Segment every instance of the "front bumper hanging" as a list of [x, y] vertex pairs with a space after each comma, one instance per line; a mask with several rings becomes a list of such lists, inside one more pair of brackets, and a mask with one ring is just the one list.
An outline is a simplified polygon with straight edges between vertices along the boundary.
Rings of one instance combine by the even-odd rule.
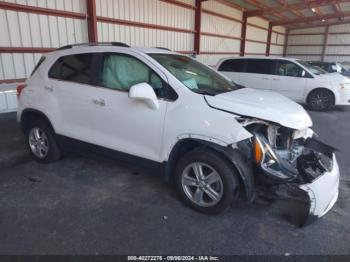
[[308, 224], [321, 217], [327, 213], [333, 206], [337, 200], [339, 192], [339, 182], [340, 178], [339, 167], [334, 153], [332, 158], [333, 166], [332, 170], [323, 174], [310, 183], [301, 185], [298, 187], [307, 193], [309, 198], [310, 204], [309, 211], [309, 215], [304, 224]]
[[[315, 139], [310, 138], [305, 141], [304, 148], [294, 165], [285, 160], [280, 158], [277, 153], [273, 151], [265, 139], [260, 137], [258, 141], [259, 142], [264, 154], [262, 159], [266, 159], [265, 163], [260, 163], [260, 167], [264, 174], [265, 182], [273, 185], [274, 194], [286, 196], [286, 192], [292, 196], [298, 195], [296, 199], [303, 203], [296, 205], [290, 205], [285, 203], [283, 210], [289, 212], [288, 217], [298, 217], [291, 219], [300, 226], [307, 225], [326, 214], [333, 206], [337, 200], [339, 192], [339, 182], [340, 178], [339, 167], [334, 153], [335, 149]], [[284, 184], [288, 189], [293, 188], [292, 193], [284, 191]]]

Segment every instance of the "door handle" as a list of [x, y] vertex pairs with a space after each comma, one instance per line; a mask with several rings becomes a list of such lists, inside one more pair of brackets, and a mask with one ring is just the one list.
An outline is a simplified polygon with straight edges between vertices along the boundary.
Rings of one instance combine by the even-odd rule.
[[270, 80], [270, 79], [266, 77], [262, 77], [263, 80]]
[[106, 104], [104, 99], [96, 99], [92, 101], [94, 102], [93, 103], [100, 106], [105, 106]]
[[280, 81], [280, 79], [274, 78], [272, 79], [275, 81]]
[[53, 92], [53, 87], [49, 86], [45, 86], [44, 89], [50, 92]]

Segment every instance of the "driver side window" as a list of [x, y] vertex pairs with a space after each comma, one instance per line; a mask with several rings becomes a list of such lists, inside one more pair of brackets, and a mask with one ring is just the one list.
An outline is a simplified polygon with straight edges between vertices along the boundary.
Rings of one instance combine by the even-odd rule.
[[287, 61], [277, 61], [275, 69], [275, 75], [285, 76], [296, 77], [302, 77], [302, 73], [303, 69], [299, 66], [291, 62]]
[[162, 90], [164, 89], [165, 85], [164, 81], [150, 68], [145, 64], [139, 60], [129, 55], [112, 53], [104, 54], [102, 65], [102, 70], [99, 82], [101, 86], [108, 88], [117, 90], [122, 91], [128, 91], [133, 85], [141, 83], [147, 83], [152, 86], [158, 96], [161, 96]]

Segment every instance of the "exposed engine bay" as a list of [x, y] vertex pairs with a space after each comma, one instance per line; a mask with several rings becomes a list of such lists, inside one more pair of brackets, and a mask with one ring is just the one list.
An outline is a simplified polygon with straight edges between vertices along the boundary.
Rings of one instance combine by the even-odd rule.
[[[323, 215], [332, 207], [336, 200], [338, 195], [339, 173], [338, 166], [334, 154], [335, 149], [319, 141], [315, 137], [314, 133], [311, 129], [299, 130], [295, 130], [261, 120], [244, 118], [239, 121], [247, 130], [253, 134], [249, 153], [256, 166], [255, 179], [257, 185], [263, 186], [265, 194], [277, 196], [283, 190], [282, 194], [285, 198], [287, 192], [294, 199], [306, 203], [305, 207], [309, 210], [303, 213], [305, 217], [298, 219], [299, 226], [309, 223], [312, 220]], [[327, 197], [324, 195], [331, 194]], [[325, 190], [329, 192], [322, 192]]]

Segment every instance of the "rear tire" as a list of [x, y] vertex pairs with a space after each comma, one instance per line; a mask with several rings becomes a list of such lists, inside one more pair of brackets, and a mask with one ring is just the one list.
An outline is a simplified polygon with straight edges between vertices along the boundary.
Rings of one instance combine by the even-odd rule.
[[25, 135], [27, 147], [29, 151], [32, 156], [37, 162], [44, 163], [49, 163], [54, 162], [62, 158], [62, 152], [58, 144], [55, 133], [45, 120], [39, 119], [29, 124], [25, 131]]
[[314, 111], [318, 111], [322, 112], [330, 110], [334, 105], [335, 103], [334, 95], [331, 91], [324, 89], [318, 89], [311, 92], [308, 97], [307, 102], [309, 108]]
[[226, 209], [232, 202], [234, 198], [234, 193], [239, 184], [231, 164], [218, 154], [208, 149], [196, 149], [184, 155], [178, 162], [175, 173], [175, 180], [178, 192], [183, 201], [189, 206], [199, 212], [212, 215], [220, 213]]

